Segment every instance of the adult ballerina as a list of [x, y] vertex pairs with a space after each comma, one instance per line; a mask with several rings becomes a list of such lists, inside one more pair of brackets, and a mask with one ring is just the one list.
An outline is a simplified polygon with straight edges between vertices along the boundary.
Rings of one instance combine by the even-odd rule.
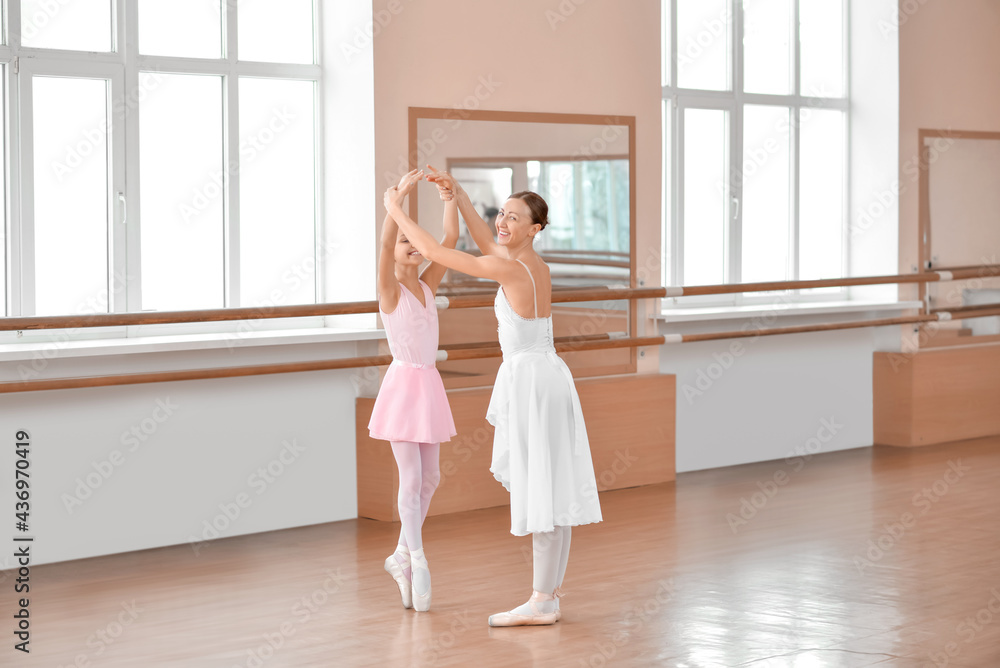
[[429, 260], [473, 276], [493, 280], [501, 284], [494, 303], [503, 358], [486, 415], [495, 428], [491, 471], [511, 495], [511, 534], [533, 536], [533, 591], [527, 602], [507, 612], [490, 615], [489, 626], [550, 625], [562, 618], [558, 600], [567, 566], [573, 526], [602, 521], [586, 428], [572, 376], [554, 350], [551, 313], [551, 279], [548, 267], [533, 248], [533, 239], [547, 224], [547, 205], [539, 195], [529, 192], [513, 193], [496, 217], [497, 240], [472, 205], [467, 194], [450, 175], [432, 170], [429, 180], [454, 194], [471, 234], [482, 252], [482, 257], [443, 247], [404, 213], [401, 203], [424, 176], [424, 171], [413, 171], [384, 193], [385, 207], [411, 242]]

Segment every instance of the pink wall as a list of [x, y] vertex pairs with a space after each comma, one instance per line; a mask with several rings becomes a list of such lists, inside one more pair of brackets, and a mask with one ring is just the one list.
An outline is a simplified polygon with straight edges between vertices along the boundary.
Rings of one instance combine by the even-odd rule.
[[917, 164], [919, 128], [990, 131], [1000, 131], [1000, 3], [995, 0], [908, 0], [900, 3], [899, 36], [900, 62], [900, 220], [899, 253], [900, 271], [906, 273], [917, 263], [918, 187], [912, 167]]
[[375, 38], [375, 141], [376, 191], [381, 212], [381, 190], [391, 184], [390, 175], [399, 175], [398, 167], [407, 150], [407, 110], [409, 106], [476, 108], [511, 111], [557, 112], [636, 116], [637, 136], [637, 229], [638, 267], [647, 284], [659, 284], [662, 170], [661, 165], [660, 0], [636, 0], [624, 3], [607, 0], [506, 0], [499, 2], [456, 0], [373, 0], [376, 24], [385, 23]]

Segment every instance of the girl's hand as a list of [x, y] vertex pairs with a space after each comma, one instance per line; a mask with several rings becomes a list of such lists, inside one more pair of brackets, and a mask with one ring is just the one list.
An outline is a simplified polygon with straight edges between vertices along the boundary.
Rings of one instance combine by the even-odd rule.
[[423, 172], [415, 169], [404, 175], [397, 186], [393, 186], [386, 190], [383, 199], [383, 204], [388, 212], [394, 204], [402, 208], [402, 203], [407, 195], [412, 191], [418, 181], [423, 178]]
[[442, 201], [448, 202], [454, 200], [454, 193], [452, 190], [443, 188], [439, 185], [438, 190], [439, 196]]

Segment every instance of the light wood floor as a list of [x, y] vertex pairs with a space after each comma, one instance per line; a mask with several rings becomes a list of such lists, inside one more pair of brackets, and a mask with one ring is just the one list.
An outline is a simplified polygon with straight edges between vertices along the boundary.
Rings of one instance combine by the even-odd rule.
[[[488, 629], [486, 616], [521, 603], [530, 593], [529, 539], [510, 537], [505, 507], [429, 518], [424, 539], [434, 579], [434, 606], [428, 614], [404, 610], [381, 561], [394, 547], [398, 524], [359, 520], [217, 541], [199, 556], [184, 546], [33, 568], [32, 655], [26, 658], [11, 649], [11, 575], [2, 583], [2, 666], [188, 666], [192, 667], [365, 666], [674, 666], [692, 668], [723, 666], [940, 666], [990, 668], [1000, 665], [1000, 438], [915, 449], [870, 448], [818, 456], [800, 464], [778, 461], [679, 475], [676, 482], [602, 494], [605, 523], [575, 529], [561, 622], [550, 628]], [[726, 515], [740, 513], [741, 498], [761, 507], [734, 531]]]

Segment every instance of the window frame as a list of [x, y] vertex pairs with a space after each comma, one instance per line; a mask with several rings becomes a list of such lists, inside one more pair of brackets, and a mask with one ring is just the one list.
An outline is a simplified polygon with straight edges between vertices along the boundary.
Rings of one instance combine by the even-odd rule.
[[[789, 244], [792, 280], [799, 278], [800, 181], [799, 170], [801, 112], [809, 108], [843, 111], [845, 124], [842, 184], [843, 192], [841, 276], [846, 276], [850, 261], [850, 168], [851, 162], [850, 1], [843, 1], [843, 98], [804, 96], [801, 90], [801, 47], [799, 36], [799, 0], [792, 0], [792, 52], [791, 73], [793, 85], [789, 94], [781, 95], [744, 92], [743, 0], [727, 0], [731, 19], [728, 34], [732, 90], [722, 91], [682, 88], [676, 85], [678, 78], [677, 0], [662, 0], [661, 79], [664, 160], [663, 201], [663, 281], [666, 286], [683, 286], [683, 248], [684, 231], [683, 208], [683, 111], [690, 108], [723, 109], [729, 113], [727, 208], [728, 226], [724, 254], [726, 283], [742, 282], [743, 183], [739, 175], [743, 165], [744, 111], [747, 105], [774, 106], [791, 109], [790, 140], [791, 163]], [[663, 300], [664, 307], [717, 305], [736, 306], [780, 301], [794, 303], [834, 301], [848, 298], [847, 288], [837, 288], [818, 293], [798, 290], [773, 293], [738, 293], [700, 297], [668, 298]]]
[[[25, 128], [22, 110], [32, 101], [23, 99], [24, 83], [32, 74], [78, 76], [100, 76], [118, 82], [111, 90], [112, 120], [109, 185], [113, 213], [109, 221], [109, 312], [141, 311], [141, 206], [139, 182], [139, 118], [137, 97], [141, 95], [140, 73], [216, 75], [222, 78], [223, 127], [222, 162], [226, 173], [224, 191], [224, 307], [254, 306], [240, 303], [239, 226], [239, 170], [226, 167], [240, 164], [239, 83], [241, 77], [309, 81], [313, 84], [314, 209], [313, 232], [314, 285], [315, 303], [324, 302], [327, 257], [324, 252], [322, 134], [323, 104], [322, 27], [321, 2], [313, 0], [313, 64], [275, 63], [238, 60], [238, 0], [219, 0], [221, 15], [221, 58], [204, 58], [140, 55], [138, 41], [138, 0], [112, 0], [112, 52], [94, 52], [22, 47], [19, 42], [19, 30], [5, 30], [0, 50], [0, 63], [4, 68], [5, 106], [7, 217], [5, 314], [9, 316], [27, 315], [25, 307], [34, 312], [32, 262], [22, 262], [21, 256], [32, 237], [31, 222], [24, 218], [30, 202], [22, 201], [23, 194], [32, 191], [34, 175], [19, 167], [32, 158], [19, 139]], [[100, 338], [155, 333], [184, 334], [233, 331], [238, 321], [161, 326], [76, 330], [73, 338]], [[324, 327], [323, 316], [309, 318], [256, 320], [254, 330]], [[21, 25], [20, 0], [3, 0], [4, 27]], [[127, 276], [125, 290], [115, 290], [115, 276]], [[47, 332], [24, 332], [26, 338], [48, 338]], [[14, 332], [0, 333], [0, 341], [8, 339]], [[124, 201], [118, 202], [118, 192], [124, 193]]]

